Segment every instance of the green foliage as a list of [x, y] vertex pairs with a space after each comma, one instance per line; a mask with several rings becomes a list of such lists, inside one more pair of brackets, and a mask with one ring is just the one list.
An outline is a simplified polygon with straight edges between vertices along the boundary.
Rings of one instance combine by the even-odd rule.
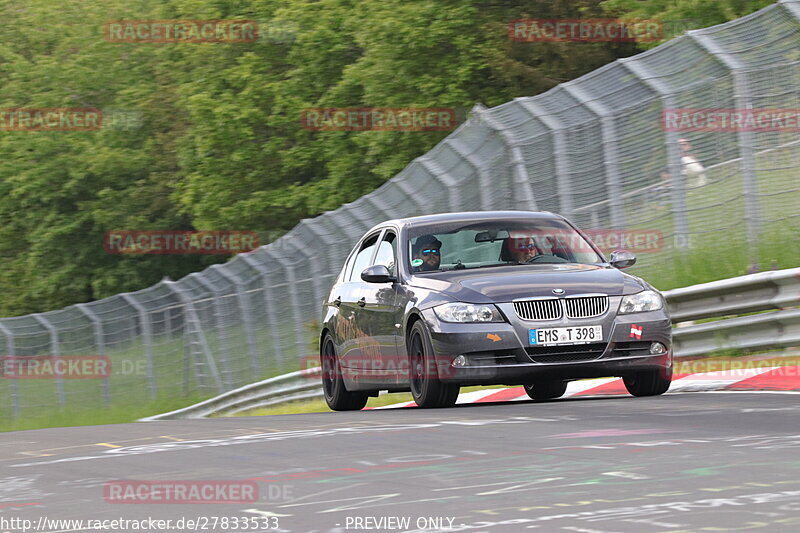
[[[300, 112], [307, 107], [450, 107], [469, 109], [478, 101], [493, 107], [516, 97], [533, 95], [639, 50], [631, 43], [517, 43], [507, 39], [508, 21], [532, 17], [567, 18], [604, 16], [607, 10], [635, 15], [696, 16], [709, 24], [735, 17], [764, 4], [734, 0], [665, 2], [513, 0], [501, 4], [481, 1], [325, 0], [86, 0], [78, 2], [0, 0], [0, 109], [24, 107], [94, 107], [135, 117], [134, 123], [83, 132], [0, 132], [0, 260], [1, 316], [48, 310], [148, 286], [166, 275], [175, 279], [227, 258], [219, 256], [114, 256], [102, 251], [102, 234], [114, 229], [250, 229], [274, 239], [302, 220], [351, 201], [376, 188], [442, 139], [448, 132], [313, 132], [300, 127]], [[264, 23], [260, 40], [245, 43], [157, 44], [106, 42], [102, 26], [110, 20], [251, 19]]]
[[[657, 20], [663, 23], [665, 41], [678, 36], [689, 30], [702, 28], [726, 22], [744, 16], [774, 3], [772, 0], [649, 0], [645, 2], [638, 0], [604, 0], [602, 4], [603, 9], [610, 15], [627, 17], [637, 19]], [[651, 48], [662, 43], [662, 42], [641, 43], [642, 48]]]

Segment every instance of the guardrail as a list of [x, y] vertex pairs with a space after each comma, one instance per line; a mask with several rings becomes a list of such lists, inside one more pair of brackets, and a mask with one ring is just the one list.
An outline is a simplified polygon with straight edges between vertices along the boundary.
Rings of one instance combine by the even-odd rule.
[[779, 309], [800, 305], [800, 268], [758, 273], [670, 290], [663, 293], [668, 302], [673, 324], [688, 320], [693, 320]]
[[310, 399], [323, 396], [320, 382], [321, 370], [320, 366], [270, 378], [244, 386], [224, 393], [194, 405], [173, 411], [144, 418], [139, 421], [151, 421], [177, 419], [202, 418], [213, 415], [231, 415], [244, 411], [296, 400]]
[[[663, 292], [670, 309], [673, 324], [678, 326], [673, 331], [673, 349], [676, 358], [693, 357], [724, 348], [744, 349], [783, 348], [800, 344], [800, 268], [747, 275]], [[233, 390], [192, 406], [142, 419], [148, 421], [184, 418], [200, 418], [212, 415], [227, 415], [286, 402], [323, 396], [319, 379], [321, 369], [316, 367], [271, 378]], [[682, 326], [687, 321], [709, 319], [748, 313], [759, 313]]]
[[[696, 285], [664, 292], [669, 306], [673, 324], [679, 325], [673, 331], [673, 347], [676, 357], [689, 357], [705, 354], [722, 348], [743, 349], [758, 349], [781, 348], [800, 345], [800, 268], [759, 273]], [[707, 319], [758, 312], [749, 316], [738, 316], [680, 327], [686, 321]]]

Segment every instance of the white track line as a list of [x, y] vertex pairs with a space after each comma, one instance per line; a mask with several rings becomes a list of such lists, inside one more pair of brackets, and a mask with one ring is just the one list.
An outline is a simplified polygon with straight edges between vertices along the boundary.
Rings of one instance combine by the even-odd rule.
[[669, 392], [685, 392], [700, 391], [719, 390], [736, 383], [770, 371], [781, 367], [764, 367], [760, 368], [755, 368], [721, 371], [693, 374], [673, 381]]
[[[800, 394], [800, 391], [770, 391], [766, 390], [748, 391], [728, 391], [723, 389], [731, 385], [771, 371], [778, 368], [783, 368], [778, 366], [741, 369], [692, 374], [673, 381], [668, 393], [710, 392], [723, 393], [763, 393]], [[564, 397], [569, 397], [594, 388], [619, 380], [621, 378], [603, 378], [599, 379], [582, 380], [570, 382]], [[460, 404], [483, 403], [483, 399], [502, 391], [518, 387], [497, 388], [474, 391], [460, 394], [456, 403]], [[391, 409], [407, 407], [414, 404], [412, 402], [402, 402], [371, 409]], [[519, 387], [520, 395], [504, 401], [519, 401], [529, 399], [523, 389]]]

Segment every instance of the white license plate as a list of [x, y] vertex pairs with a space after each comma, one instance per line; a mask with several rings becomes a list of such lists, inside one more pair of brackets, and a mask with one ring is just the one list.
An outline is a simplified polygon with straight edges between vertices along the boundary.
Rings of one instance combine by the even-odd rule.
[[573, 344], [582, 344], [598, 342], [602, 342], [602, 325], [589, 326], [537, 329], [529, 329], [529, 341], [530, 345], [550, 345]]

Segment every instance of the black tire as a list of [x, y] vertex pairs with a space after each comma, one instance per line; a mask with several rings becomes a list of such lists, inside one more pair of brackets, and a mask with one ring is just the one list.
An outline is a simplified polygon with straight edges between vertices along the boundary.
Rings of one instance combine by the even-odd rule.
[[654, 396], [664, 394], [670, 387], [672, 376], [672, 368], [665, 369], [659, 369], [639, 372], [622, 378], [626, 388], [631, 395], [638, 397]]
[[456, 403], [460, 390], [460, 386], [456, 384], [447, 384], [440, 381], [431, 341], [427, 331], [422, 321], [416, 321], [412, 326], [408, 339], [409, 357], [409, 378], [412, 397], [418, 406], [424, 408], [451, 407]]
[[565, 393], [568, 383], [565, 381], [540, 381], [524, 385], [524, 389], [530, 398], [536, 400], [549, 400], [561, 397]]
[[325, 399], [330, 409], [337, 411], [359, 410], [366, 406], [368, 395], [362, 392], [353, 392], [347, 391], [344, 384], [340, 365], [331, 336], [327, 334], [323, 340], [321, 351], [322, 382]]

